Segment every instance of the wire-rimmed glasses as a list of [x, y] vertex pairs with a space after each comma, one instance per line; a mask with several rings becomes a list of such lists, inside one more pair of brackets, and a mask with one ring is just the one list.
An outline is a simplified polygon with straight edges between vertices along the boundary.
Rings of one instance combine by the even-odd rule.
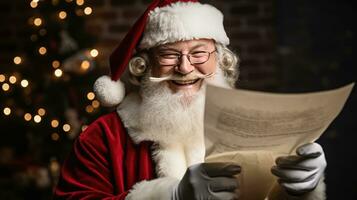
[[211, 51], [213, 52], [203, 51], [195, 51], [191, 53], [186, 54], [178, 53], [162, 53], [158, 55], [157, 56], [158, 61], [161, 66], [177, 66], [181, 61], [182, 56], [187, 56], [188, 59], [191, 64], [192, 65], [196, 65], [203, 64], [209, 60], [211, 54], [217, 51], [215, 50]]

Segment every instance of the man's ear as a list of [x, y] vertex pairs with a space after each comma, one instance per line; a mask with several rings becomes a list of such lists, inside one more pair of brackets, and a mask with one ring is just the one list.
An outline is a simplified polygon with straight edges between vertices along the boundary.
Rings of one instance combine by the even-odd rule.
[[142, 54], [132, 58], [129, 62], [128, 66], [130, 77], [130, 81], [132, 84], [137, 86], [140, 85], [140, 81], [141, 79], [148, 70], [149, 66], [149, 62], [148, 55], [146, 54]]

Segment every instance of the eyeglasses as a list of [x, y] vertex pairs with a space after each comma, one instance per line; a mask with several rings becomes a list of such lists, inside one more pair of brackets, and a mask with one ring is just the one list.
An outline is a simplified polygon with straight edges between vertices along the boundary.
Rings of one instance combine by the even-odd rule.
[[175, 66], [179, 64], [182, 56], [187, 56], [188, 59], [192, 66], [193, 65], [203, 64], [209, 60], [211, 54], [217, 51], [215, 50], [211, 52], [203, 51], [195, 51], [191, 53], [186, 54], [178, 53], [167, 53], [159, 54], [157, 57], [158, 61], [161, 66]]

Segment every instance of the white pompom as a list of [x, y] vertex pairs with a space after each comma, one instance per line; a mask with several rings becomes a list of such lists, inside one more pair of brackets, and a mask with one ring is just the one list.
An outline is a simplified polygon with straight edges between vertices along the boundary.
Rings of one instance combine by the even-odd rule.
[[108, 76], [101, 76], [95, 81], [94, 86], [94, 91], [98, 99], [103, 106], [110, 107], [118, 105], [123, 99], [125, 95], [125, 89], [124, 85], [120, 80], [114, 81]]

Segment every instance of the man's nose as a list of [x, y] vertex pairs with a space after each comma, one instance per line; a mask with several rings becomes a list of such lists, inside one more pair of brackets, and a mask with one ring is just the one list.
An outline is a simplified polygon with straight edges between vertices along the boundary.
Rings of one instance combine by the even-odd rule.
[[182, 74], [188, 74], [194, 70], [194, 67], [190, 62], [188, 58], [188, 55], [182, 55], [180, 59], [181, 59], [179, 65], [178, 64], [178, 69], [177, 71]]

